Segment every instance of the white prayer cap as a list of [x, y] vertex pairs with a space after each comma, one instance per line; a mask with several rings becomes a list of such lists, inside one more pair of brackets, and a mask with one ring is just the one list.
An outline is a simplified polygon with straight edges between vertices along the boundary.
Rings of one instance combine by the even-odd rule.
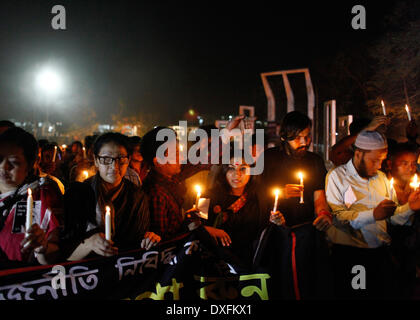
[[361, 131], [358, 135], [355, 142], [355, 147], [365, 150], [376, 150], [383, 149], [388, 147], [387, 142], [387, 141], [384, 135], [376, 131]]

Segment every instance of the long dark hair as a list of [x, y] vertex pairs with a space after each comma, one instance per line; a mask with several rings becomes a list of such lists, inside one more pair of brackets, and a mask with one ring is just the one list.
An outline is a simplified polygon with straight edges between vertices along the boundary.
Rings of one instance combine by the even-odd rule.
[[[226, 178], [226, 173], [228, 172], [230, 164], [222, 164], [220, 169], [217, 174], [215, 180], [215, 188], [221, 188], [221, 190], [220, 191], [225, 193], [229, 195], [232, 189], [232, 188], [229, 184]], [[248, 194], [253, 193], [256, 189], [256, 184], [255, 179], [253, 175], [251, 175], [249, 180], [246, 186], [245, 185], [244, 193], [247, 192]], [[242, 156], [242, 162], [246, 164], [244, 159]], [[232, 156], [231, 159], [233, 158]]]

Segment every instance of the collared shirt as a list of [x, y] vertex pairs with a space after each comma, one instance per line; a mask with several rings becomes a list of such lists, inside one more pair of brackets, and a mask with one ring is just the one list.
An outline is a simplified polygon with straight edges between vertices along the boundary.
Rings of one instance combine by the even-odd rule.
[[[347, 163], [332, 170], [328, 173], [326, 180], [326, 197], [333, 214], [333, 226], [327, 230], [327, 236], [333, 243], [358, 247], [363, 248], [377, 248], [384, 245], [390, 244], [391, 240], [387, 230], [387, 222], [396, 225], [403, 225], [409, 223], [409, 218], [415, 212], [410, 208], [408, 203], [404, 205], [399, 205], [396, 209], [393, 216], [388, 219], [376, 221], [373, 215], [373, 211], [382, 200], [386, 199], [390, 199], [390, 185], [386, 175], [379, 170], [377, 175], [368, 179], [361, 178], [354, 166], [351, 158]], [[391, 199], [398, 204], [398, 200], [394, 191]]]

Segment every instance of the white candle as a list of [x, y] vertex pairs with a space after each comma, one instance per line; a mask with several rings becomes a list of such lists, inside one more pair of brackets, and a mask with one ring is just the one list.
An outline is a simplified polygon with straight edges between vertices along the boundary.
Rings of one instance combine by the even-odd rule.
[[[298, 173], [300, 180], [300, 184], [302, 187], [302, 188], [304, 187], [303, 176], [302, 172], [300, 172]], [[300, 202], [298, 203], [304, 203], [303, 196], [303, 191], [302, 189], [300, 196]]]
[[86, 148], [85, 147], [81, 148], [83, 149], [83, 159], [86, 159]]
[[199, 200], [201, 196], [201, 187], [197, 185], [196, 187], [195, 185], [195, 188], [197, 192], [195, 207], [197, 210], [198, 208]]
[[387, 116], [385, 115], [388, 115], [386, 113], [385, 104], [384, 106], [384, 102], [385, 101], [381, 100], [382, 109], [383, 111], [383, 115]]
[[390, 183], [390, 200], [394, 199], [393, 198], [393, 190], [394, 190], [393, 186], [394, 182], [394, 178], [391, 178]]
[[51, 161], [55, 162], [57, 151], [57, 146], [54, 146], [54, 149], [53, 160]]
[[29, 187], [28, 189], [27, 203], [26, 212], [26, 231], [32, 226], [32, 222], [33, 206], [33, 202], [32, 191]]
[[279, 189], [275, 189], [274, 194], [275, 192], [275, 200], [273, 210], [273, 212], [276, 212], [277, 211], [278, 199], [280, 191]]
[[418, 188], [420, 183], [418, 182], [418, 178], [416, 173], [413, 178], [411, 184], [410, 182], [410, 187], [411, 187], [415, 190], [413, 191], [417, 191]]
[[105, 221], [105, 236], [106, 240], [111, 240], [111, 216], [110, 207], [108, 206], [106, 206]]
[[409, 122], [410, 120], [411, 122], [411, 113], [407, 104], [406, 103], [405, 107], [407, 114]]

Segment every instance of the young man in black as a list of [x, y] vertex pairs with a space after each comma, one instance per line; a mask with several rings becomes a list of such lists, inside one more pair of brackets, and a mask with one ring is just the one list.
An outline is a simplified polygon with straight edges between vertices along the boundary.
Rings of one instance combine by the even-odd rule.
[[[283, 188], [283, 195], [278, 202], [278, 211], [271, 216], [281, 214], [284, 218], [285, 222], [276, 223], [276, 219], [269, 219], [273, 222], [261, 239], [259, 251], [256, 256], [256, 262], [273, 268], [273, 282], [279, 287], [278, 298], [297, 299], [307, 299], [325, 297], [329, 294], [327, 290], [329, 282], [326, 275], [328, 266], [326, 260], [328, 256], [324, 231], [328, 229], [332, 222], [331, 214], [325, 196], [325, 176], [327, 172], [322, 158], [316, 154], [308, 151], [311, 141], [311, 132], [312, 122], [307, 116], [295, 110], [287, 114], [283, 120], [280, 133], [282, 142], [279, 147], [268, 149], [264, 152], [264, 169], [259, 190], [268, 208], [273, 208], [274, 197], [271, 191], [276, 188]], [[300, 172], [303, 176], [303, 187], [299, 176]], [[277, 251], [276, 255], [273, 250]]]

